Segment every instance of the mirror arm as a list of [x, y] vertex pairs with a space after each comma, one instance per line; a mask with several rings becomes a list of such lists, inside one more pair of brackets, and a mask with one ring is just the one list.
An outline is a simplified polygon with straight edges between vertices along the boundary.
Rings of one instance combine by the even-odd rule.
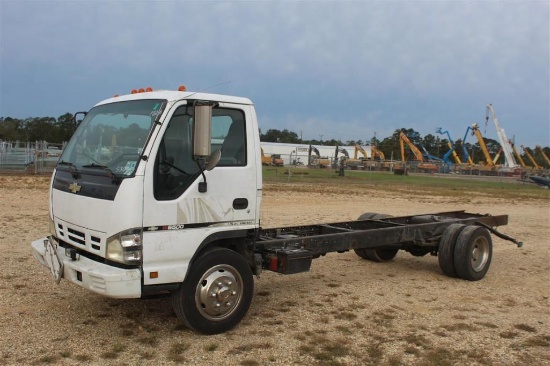
[[207, 184], [206, 177], [204, 173], [204, 167], [206, 163], [204, 158], [199, 158], [201, 159], [196, 160], [198, 166], [201, 173], [203, 177], [203, 182], [199, 182], [198, 189], [199, 193], [203, 193], [207, 192]]

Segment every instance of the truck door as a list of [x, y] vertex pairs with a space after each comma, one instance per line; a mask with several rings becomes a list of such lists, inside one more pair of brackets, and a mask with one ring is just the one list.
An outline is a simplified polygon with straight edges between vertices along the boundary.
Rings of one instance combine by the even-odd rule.
[[[213, 170], [204, 172], [207, 184], [207, 192], [199, 192], [198, 184], [204, 180], [197, 163], [193, 159], [193, 109], [191, 105], [183, 104], [173, 106], [167, 125], [156, 140], [150, 155], [144, 179], [144, 243], [146, 233], [176, 230], [183, 230], [177, 234], [155, 235], [154, 240], [164, 242], [158, 247], [186, 244], [191, 251], [195, 245], [199, 245], [209, 228], [216, 226], [218, 230], [252, 227], [256, 221], [257, 181], [255, 162], [255, 147], [248, 148], [247, 141], [253, 146], [254, 137], [252, 129], [247, 133], [247, 117], [252, 115], [251, 107], [221, 103], [212, 110], [212, 151], [221, 150], [221, 159]], [[147, 259], [144, 251], [144, 267]]]

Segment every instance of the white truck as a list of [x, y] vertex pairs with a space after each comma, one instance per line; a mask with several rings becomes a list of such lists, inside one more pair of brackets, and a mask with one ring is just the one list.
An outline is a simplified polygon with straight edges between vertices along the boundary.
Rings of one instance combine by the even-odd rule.
[[264, 270], [287, 274], [309, 271], [313, 259], [331, 252], [355, 251], [361, 258], [373, 261], [391, 260], [400, 249], [417, 256], [431, 254], [438, 256], [441, 269], [447, 275], [470, 280], [483, 279], [493, 258], [490, 232], [521, 245], [518, 241], [497, 232], [494, 227], [507, 224], [508, 217], [474, 214], [460, 211], [399, 217], [367, 213], [356, 221], [265, 229], [260, 227], [259, 213], [262, 194], [262, 166], [257, 118], [251, 100], [239, 97], [189, 92], [182, 88], [177, 91], [153, 91], [149, 89], [104, 100], [84, 114], [84, 118], [60, 157], [52, 176], [49, 194], [49, 235], [32, 243], [33, 254], [39, 262], [49, 268], [56, 282], [63, 279], [101, 295], [117, 298], [139, 298], [161, 294], [171, 294], [174, 312], [190, 329], [207, 334], [221, 333], [235, 326], [246, 314], [252, 300], [254, 283], [253, 276]]

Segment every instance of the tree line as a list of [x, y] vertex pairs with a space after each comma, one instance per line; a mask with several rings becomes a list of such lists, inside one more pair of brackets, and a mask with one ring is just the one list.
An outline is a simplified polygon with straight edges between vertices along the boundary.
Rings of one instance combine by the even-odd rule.
[[[310, 140], [304, 140], [295, 132], [287, 130], [269, 129], [264, 133], [260, 133], [260, 141], [265, 142], [272, 142], [306, 144], [317, 146], [336, 146], [373, 145], [383, 152], [387, 159], [400, 160], [400, 133], [403, 132], [413, 144], [423, 152], [435, 157], [443, 157], [449, 150], [449, 140], [430, 134], [423, 136], [413, 129], [401, 128], [395, 130], [391, 136], [386, 137], [381, 140], [375, 137], [369, 140], [350, 140], [344, 141], [333, 139], [329, 139], [322, 141], [314, 139]], [[49, 117], [34, 117], [23, 119], [7, 117], [0, 117], [0, 141], [18, 141], [23, 142], [46, 141], [50, 143], [62, 143], [68, 141], [75, 130], [74, 116], [69, 112], [57, 118]], [[464, 145], [468, 154], [477, 162], [485, 159], [483, 153], [478, 142], [466, 142]], [[490, 155], [494, 158], [500, 150], [500, 145], [498, 141], [484, 137], [483, 139]], [[540, 166], [548, 168], [548, 164], [540, 152], [530, 148], [530, 154]], [[462, 145], [462, 138], [454, 141], [455, 149], [461, 160], [465, 161]], [[532, 165], [525, 153], [520, 148], [516, 147], [527, 164]], [[504, 154], [503, 153], [494, 164], [504, 164]], [[544, 147], [543, 151], [550, 157], [550, 147]], [[407, 147], [407, 154], [413, 154]]]

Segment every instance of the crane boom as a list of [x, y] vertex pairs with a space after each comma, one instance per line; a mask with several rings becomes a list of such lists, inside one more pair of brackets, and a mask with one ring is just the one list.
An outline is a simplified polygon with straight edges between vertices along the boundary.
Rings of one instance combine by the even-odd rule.
[[475, 134], [478, 140], [478, 142], [482, 150], [486, 160], [488, 166], [493, 167], [494, 167], [494, 163], [492, 158], [489, 153], [478, 126], [475, 122], [471, 127], [473, 134]]
[[550, 166], [550, 159], [546, 154], [542, 148], [542, 147], [538, 145], [535, 147], [535, 151], [538, 150], [542, 155], [547, 164], [549, 164]]
[[405, 154], [404, 143], [406, 143], [414, 154], [415, 156], [415, 160], [420, 161], [418, 162], [423, 162], [423, 158], [422, 153], [409, 139], [402, 131], [400, 134], [400, 141], [401, 153], [402, 161], [405, 162], [406, 158], [405, 159]]
[[541, 169], [541, 167], [537, 164], [535, 160], [529, 151], [530, 150], [522, 145], [521, 146], [525, 154], [529, 159], [533, 165], [534, 168], [537, 169]]
[[521, 156], [515, 147], [514, 143], [513, 145], [512, 143], [512, 148], [515, 155], [520, 163], [520, 165], [524, 168], [529, 168], [525, 163], [522, 158]]
[[464, 156], [469, 165], [474, 165], [472, 158], [469, 155], [465, 143], [466, 145], [466, 139], [468, 135], [468, 133], [471, 129], [471, 126], [468, 126], [465, 133], [464, 137], [461, 144]]
[[505, 166], [507, 167], [514, 168], [518, 166], [518, 164], [514, 158], [512, 148], [509, 141], [506, 136], [504, 129], [500, 127], [499, 123], [494, 111], [492, 104], [488, 104], [486, 107], [486, 121], [488, 122], [489, 117], [489, 113], [490, 113], [496, 128], [496, 131], [500, 141], [505, 157]]
[[462, 162], [459, 157], [455, 150], [455, 144], [451, 137], [449, 132], [447, 131], [442, 131], [442, 128], [438, 128], [437, 127], [436, 132], [440, 134], [446, 134], [448, 138], [448, 145], [450, 149], [443, 157], [443, 161], [448, 164], [450, 164], [451, 163], [449, 157], [452, 153], [453, 158], [454, 158], [456, 163], [460, 165]]

